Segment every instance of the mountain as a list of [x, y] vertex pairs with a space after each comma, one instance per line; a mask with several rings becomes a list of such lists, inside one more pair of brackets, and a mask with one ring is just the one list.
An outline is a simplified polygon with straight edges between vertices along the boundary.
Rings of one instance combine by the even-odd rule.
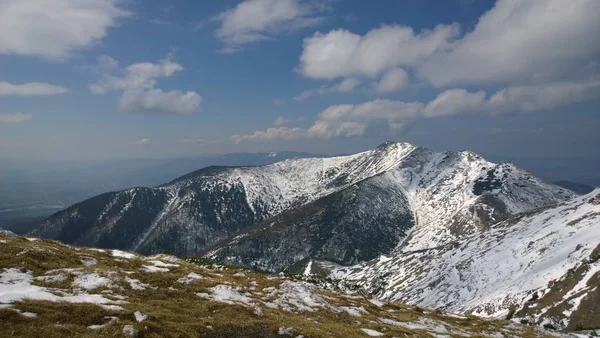
[[323, 155], [284, 151], [275, 152], [236, 153], [162, 159], [132, 159], [97, 161], [37, 161], [12, 158], [0, 158], [0, 223], [5, 228], [18, 233], [27, 233], [30, 223], [40, 221], [72, 204], [106, 192], [138, 186], [156, 186], [174, 178], [209, 165], [234, 166], [245, 165], [262, 165], [292, 158], [318, 157]]
[[251, 228], [243, 231], [230, 239], [219, 243], [206, 253], [208, 257], [234, 264], [253, 266], [270, 271], [280, 271], [307, 257], [327, 260], [346, 265], [394, 251], [406, 251], [423, 250], [444, 245], [466, 236], [484, 231], [497, 222], [517, 213], [565, 201], [575, 196], [573, 192], [544, 182], [509, 163], [493, 164], [468, 151], [439, 153], [423, 148], [413, 148], [410, 152], [394, 161], [394, 165], [383, 172], [335, 193], [298, 208], [290, 209]]
[[14, 236], [15, 234], [13, 232], [6, 230], [2, 228], [0, 228], [0, 234], [8, 236]]
[[0, 234], [0, 330], [2, 337], [87, 337], [92, 338], [115, 337], [203, 337], [207, 338], [258, 337], [270, 338], [293, 337], [341, 337], [354, 338], [372, 336], [451, 337], [570, 337], [538, 328], [511, 322], [453, 315], [449, 313], [341, 293], [331, 289], [332, 284], [322, 280], [305, 280], [254, 272], [234, 267], [227, 267], [203, 260], [186, 260], [167, 255], [142, 256], [122, 251], [69, 246], [53, 241]]
[[370, 150], [353, 155], [327, 158], [292, 159], [258, 167], [208, 167], [188, 174], [156, 188], [136, 188], [104, 194], [74, 205], [53, 215], [30, 235], [56, 239], [73, 244], [132, 250], [144, 253], [167, 252], [180, 255], [197, 255], [211, 250], [209, 255], [227, 262], [255, 266], [271, 271], [279, 271], [307, 257], [329, 259], [342, 264], [355, 264], [395, 250], [420, 250], [438, 246], [486, 229], [492, 224], [516, 213], [561, 202], [575, 196], [571, 191], [544, 182], [509, 163], [493, 164], [469, 151], [439, 153], [404, 143], [388, 142]]
[[411, 152], [415, 148], [405, 143], [386, 146], [355, 155], [333, 158], [317, 158], [285, 160], [272, 165], [256, 167], [208, 167], [184, 176], [157, 188], [136, 188], [104, 194], [74, 205], [53, 215], [31, 234], [77, 244], [138, 250], [142, 252], [154, 252], [165, 251], [185, 255], [192, 255], [244, 228], [273, 216], [290, 207], [299, 206], [389, 169], [400, 158]]
[[312, 262], [308, 264], [322, 272], [328, 270], [332, 276], [351, 283], [353, 287], [359, 286], [362, 292], [381, 299], [397, 301], [464, 314], [474, 314], [485, 317], [507, 317], [552, 328], [569, 330], [596, 329], [600, 327], [598, 319], [600, 299], [600, 188], [590, 193], [553, 207], [541, 208], [514, 215], [503, 221], [494, 224], [486, 231], [424, 250], [396, 252], [352, 267], [341, 267], [325, 262]]

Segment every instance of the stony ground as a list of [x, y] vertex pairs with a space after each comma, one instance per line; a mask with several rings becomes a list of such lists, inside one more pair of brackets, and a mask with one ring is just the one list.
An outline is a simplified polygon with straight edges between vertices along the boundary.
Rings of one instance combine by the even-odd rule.
[[33, 239], [0, 234], [0, 332], [2, 337], [251, 337], [459, 337], [555, 337], [561, 335], [506, 321], [483, 320], [475, 317], [464, 317], [441, 312], [334, 292], [303, 281], [217, 265], [207, 261], [185, 260], [166, 255], [146, 257], [120, 251], [70, 247], [54, 241]]

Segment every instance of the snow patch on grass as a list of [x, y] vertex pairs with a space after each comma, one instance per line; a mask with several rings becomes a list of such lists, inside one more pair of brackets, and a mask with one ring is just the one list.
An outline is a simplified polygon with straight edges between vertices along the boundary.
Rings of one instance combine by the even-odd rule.
[[113, 249], [111, 252], [111, 253], [113, 257], [118, 257], [127, 259], [131, 259], [137, 257], [135, 254], [130, 253], [119, 250]]
[[178, 279], [177, 282], [181, 284], [191, 284], [198, 280], [203, 278], [204, 277], [200, 275], [193, 272], [191, 272], [186, 276]]
[[197, 296], [207, 299], [219, 302], [230, 304], [241, 304], [250, 306], [254, 304], [251, 298], [240, 293], [241, 288], [235, 288], [229, 285], [218, 285], [209, 289], [212, 293], [197, 293]]
[[141, 311], [137, 311], [133, 313], [137, 322], [142, 322], [148, 318], [148, 316], [140, 312]]
[[362, 328], [361, 330], [366, 334], [369, 336], [376, 337], [383, 336], [384, 334], [375, 330], [370, 329], [366, 328]]
[[90, 273], [81, 273], [75, 278], [73, 282], [73, 286], [88, 290], [93, 290], [102, 287], [111, 287], [112, 285], [111, 280], [107, 278], [102, 276], [95, 272]]
[[34, 279], [30, 271], [23, 272], [19, 269], [9, 268], [0, 273], [0, 303], [9, 304], [13, 302], [29, 299], [34, 300], [60, 301], [76, 303], [85, 303], [106, 304], [117, 303], [114, 301], [106, 298], [100, 295], [83, 293], [69, 294], [65, 293], [61, 296], [49, 292], [49, 289], [32, 284]]

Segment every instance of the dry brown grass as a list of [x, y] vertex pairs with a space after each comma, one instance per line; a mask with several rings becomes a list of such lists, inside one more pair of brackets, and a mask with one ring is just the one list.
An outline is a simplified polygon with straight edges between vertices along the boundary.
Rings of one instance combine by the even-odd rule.
[[[301, 335], [308, 337], [366, 337], [361, 328], [369, 328], [384, 333], [384, 337], [433, 337], [425, 330], [380, 323], [382, 317], [400, 322], [433, 321], [452, 330], [461, 330], [471, 337], [484, 336], [483, 332], [508, 332], [518, 336], [540, 337], [545, 335], [528, 327], [516, 332], [503, 321], [487, 321], [473, 317], [459, 318], [448, 316], [439, 311], [432, 311], [396, 303], [387, 303], [380, 308], [364, 298], [344, 295], [330, 291], [316, 290], [330, 304], [329, 308], [317, 308], [312, 312], [287, 311], [266, 307], [259, 298], [268, 301], [269, 297], [255, 293], [271, 287], [277, 288], [285, 279], [238, 269], [229, 268], [222, 270], [182, 261], [168, 272], [143, 272], [142, 267], [149, 264], [145, 258], [121, 259], [113, 257], [109, 252], [101, 252], [84, 248], [69, 247], [53, 241], [29, 241], [19, 237], [9, 238], [0, 236], [7, 243], [0, 243], [0, 267], [5, 268], [16, 268], [31, 271], [35, 277], [52, 270], [77, 268], [79, 272], [92, 271], [107, 275], [112, 274], [112, 287], [98, 288], [90, 293], [98, 293], [109, 290], [126, 298], [126, 303], [120, 304], [126, 311], [107, 310], [95, 304], [79, 304], [31, 300], [15, 302], [12, 309], [0, 309], [0, 332], [2, 337], [114, 337], [123, 336], [123, 325], [134, 325], [142, 337], [278, 337], [279, 328], [293, 328], [294, 336]], [[204, 299], [195, 294], [200, 292], [207, 293], [211, 287], [225, 284], [235, 285], [246, 290], [255, 284], [254, 297], [264, 316], [255, 315], [255, 307], [237, 304], [233, 305]], [[74, 292], [71, 278], [57, 283], [35, 282], [41, 286], [56, 288], [68, 292]], [[205, 277], [189, 285], [179, 284], [177, 280], [193, 272]], [[125, 280], [125, 275], [151, 286], [143, 290], [133, 290]], [[368, 312], [358, 316], [353, 316], [338, 309], [343, 306], [363, 308]], [[99, 263], [86, 267], [79, 258], [84, 255], [95, 258]], [[88, 326], [106, 324], [110, 316], [118, 317], [119, 321], [98, 329], [89, 329]], [[149, 317], [141, 323], [135, 322], [134, 311], [140, 311]], [[27, 318], [17, 311], [36, 313], [36, 318]]]

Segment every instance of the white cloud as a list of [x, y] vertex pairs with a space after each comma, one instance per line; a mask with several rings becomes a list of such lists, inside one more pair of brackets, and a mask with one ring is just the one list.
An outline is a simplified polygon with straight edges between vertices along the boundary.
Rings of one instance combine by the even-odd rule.
[[148, 90], [126, 90], [123, 94], [119, 103], [118, 107], [120, 111], [143, 112], [148, 112], [186, 114], [190, 114], [196, 111], [202, 101], [202, 97], [192, 91], [183, 92], [176, 90], [165, 92], [160, 89], [152, 89]]
[[334, 88], [335, 91], [344, 93], [351, 92], [359, 85], [360, 85], [360, 81], [358, 79], [352, 78], [346, 78], [336, 86]]
[[405, 71], [414, 72], [418, 79], [438, 87], [463, 84], [492, 84], [510, 86], [582, 79], [591, 73], [598, 74], [597, 68], [590, 70], [589, 66], [600, 61], [600, 45], [597, 38], [600, 33], [600, 0], [555, 0], [533, 1], [498, 0], [491, 9], [480, 17], [474, 29], [461, 35], [458, 24], [439, 25], [431, 30], [416, 32], [409, 27], [395, 25], [376, 28], [362, 35], [341, 29], [316, 34], [304, 40], [298, 71], [304, 76], [316, 79], [330, 79], [356, 77], [380, 78], [381, 90], [387, 87], [382, 85], [395, 78], [386, 77], [394, 68], [402, 67]]
[[299, 72], [305, 76], [317, 79], [333, 79], [341, 77], [360, 76], [376, 77], [385, 71], [398, 66], [414, 66], [424, 58], [442, 50], [449, 48], [451, 41], [458, 35], [458, 25], [440, 25], [431, 30], [424, 30], [417, 34], [410, 27], [402, 26], [384, 26], [372, 30], [361, 36], [346, 30], [333, 30], [326, 34], [318, 33], [303, 40], [303, 49], [300, 59]]
[[292, 140], [302, 138], [306, 132], [304, 129], [300, 128], [276, 127], [266, 129], [265, 131], [257, 131], [252, 134], [248, 135], [235, 135], [231, 136], [231, 140], [236, 143], [247, 140], [276, 140], [274, 139]]
[[119, 66], [116, 61], [106, 56], [99, 60], [99, 68], [106, 70], [100, 81], [89, 85], [91, 92], [98, 95], [107, 93], [112, 90], [123, 90], [118, 106], [120, 111], [190, 114], [198, 110], [203, 99], [200, 95], [193, 91], [184, 92], [177, 90], [165, 91], [155, 88], [157, 79], [170, 77], [183, 70], [183, 66], [171, 60], [171, 55], [155, 64], [147, 62], [133, 64], [125, 68], [122, 76], [116, 76], [109, 74]]
[[136, 146], [137, 145], [144, 146], [149, 144], [151, 140], [149, 139], [151, 138], [142, 138], [140, 139], [135, 141]]
[[0, 95], [13, 96], [42, 96], [62, 94], [67, 93], [69, 90], [66, 88], [46, 83], [35, 82], [20, 84], [12, 84], [4, 81], [0, 83]]
[[120, 5], [125, 1], [119, 0], [2, 0], [0, 4], [0, 54], [8, 54], [31, 55], [54, 59], [61, 59], [71, 56], [74, 51], [92, 46], [105, 37], [109, 28], [117, 26], [119, 18], [132, 15]]
[[368, 128], [380, 126], [395, 129], [402, 127], [405, 122], [418, 117], [424, 106], [419, 102], [407, 103], [399, 101], [376, 99], [376, 100], [354, 105], [334, 105], [322, 111], [313, 125], [307, 131], [309, 137], [327, 138], [343, 136], [347, 137], [364, 135]]
[[294, 124], [302, 121], [304, 119], [301, 117], [294, 118], [282, 116], [278, 116], [274, 122], [273, 121], [273, 125], [277, 127], [280, 126]]
[[32, 119], [33, 118], [31, 114], [26, 114], [22, 113], [17, 113], [10, 114], [4, 113], [0, 113], [0, 122], [11, 123], [17, 123], [27, 121]]
[[292, 31], [316, 25], [323, 20], [315, 14], [325, 9], [315, 1], [293, 0], [247, 0], [241, 2], [235, 7], [219, 14], [216, 19], [221, 21], [221, 25], [216, 32], [216, 36], [224, 42], [225, 46], [221, 51], [225, 53], [238, 52], [245, 45], [250, 43], [274, 39], [276, 35], [288, 31]]
[[450, 50], [439, 53], [425, 62], [418, 70], [420, 76], [438, 86], [461, 83], [512, 83], [532, 80], [553, 79], [566, 75], [576, 67], [586, 66], [588, 62], [600, 59], [600, 45], [597, 38], [600, 33], [600, 2], [596, 0], [554, 0], [532, 1], [499, 0], [492, 9], [480, 17], [476, 27], [453, 45]]
[[321, 87], [314, 89], [312, 89], [306, 90], [295, 96], [292, 99], [296, 101], [303, 101], [313, 96], [319, 95], [323, 95], [327, 93], [331, 92], [331, 88], [325, 85], [322, 85]]
[[402, 128], [406, 122], [418, 117], [423, 108], [422, 104], [418, 102], [412, 103], [407, 103], [399, 101], [383, 100], [375, 100], [355, 105], [349, 104], [331, 106], [319, 113], [316, 121], [308, 129], [298, 128], [290, 128], [282, 126], [270, 128], [264, 131], [257, 131], [249, 135], [235, 135], [230, 138], [236, 143], [245, 140], [269, 140], [280, 139], [289, 140], [305, 138], [326, 138], [359, 136], [363, 135], [371, 128], [382, 127], [395, 130]]
[[471, 93], [464, 89], [450, 89], [441, 93], [433, 100], [427, 104], [423, 112], [426, 117], [435, 117], [476, 113], [486, 113], [483, 109], [486, 93], [482, 91]]
[[323, 85], [318, 88], [306, 90], [291, 99], [298, 101], [303, 101], [313, 96], [319, 95], [319, 96], [327, 94], [332, 92], [345, 93], [353, 92], [360, 84], [360, 80], [353, 78], [346, 78], [337, 84], [329, 85]]
[[[120, 77], [111, 75], [107, 73], [103, 75], [102, 80], [90, 85], [90, 90], [95, 94], [104, 94], [112, 90], [120, 89], [125, 90], [152, 89], [155, 86], [157, 78], [164, 78], [172, 76], [176, 73], [184, 69], [181, 65], [172, 61], [170, 56], [155, 64], [147, 62], [133, 64], [129, 66], [123, 71], [124, 75]], [[114, 66], [116, 61], [107, 57], [111, 60], [107, 62]], [[107, 63], [106, 58], [99, 60], [103, 65]], [[100, 66], [105, 68], [105, 65]]]
[[380, 80], [376, 85], [376, 91], [382, 93], [390, 92], [394, 92], [399, 90], [403, 88], [407, 85], [409, 81], [409, 77], [408, 73], [401, 68], [393, 68], [384, 74]]
[[471, 93], [463, 89], [452, 89], [442, 92], [426, 106], [423, 113], [425, 117], [434, 117], [454, 115], [479, 114], [494, 115], [509, 112], [527, 112], [556, 109], [573, 103], [596, 99], [600, 98], [600, 79], [593, 78], [584, 81], [576, 82], [559, 82], [544, 84], [524, 86], [516, 86], [508, 87], [498, 91], [486, 98], [486, 93], [482, 91]]
[[448, 89], [426, 104], [419, 102], [408, 103], [400, 101], [378, 99], [358, 104], [333, 105], [320, 112], [312, 126], [306, 129], [281, 127], [270, 128], [247, 135], [236, 135], [231, 138], [235, 143], [245, 140], [262, 140], [316, 138], [324, 138], [361, 136], [373, 133], [401, 132], [413, 121], [420, 118], [436, 118], [457, 115], [467, 115], [471, 114], [490, 115], [512, 112], [526, 112], [556, 109], [573, 103], [600, 99], [600, 78], [591, 78], [583, 81], [571, 82], [566, 81], [525, 86], [511, 86], [498, 91], [488, 96], [484, 91], [470, 92], [464, 89]]

